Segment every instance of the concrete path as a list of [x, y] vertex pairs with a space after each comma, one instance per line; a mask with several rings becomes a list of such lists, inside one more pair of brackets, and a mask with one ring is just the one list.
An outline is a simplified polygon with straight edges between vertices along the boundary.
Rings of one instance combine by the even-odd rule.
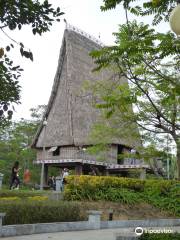
[[[134, 232], [134, 228], [119, 228], [115, 229], [111, 229], [95, 230], [78, 231], [49, 233], [39, 234], [27, 235], [11, 237], [2, 238], [2, 240], [116, 240], [116, 237], [120, 235], [125, 235], [125, 236], [129, 235], [133, 236], [132, 235], [136, 236], [136, 234]], [[180, 227], [173, 227], [173, 232], [179, 232], [180, 234]], [[166, 228], [170, 228], [172, 227], [168, 227]]]
[[[103, 230], [93, 230], [79, 231], [65, 232], [49, 233], [39, 234], [27, 235], [11, 237], [2, 238], [2, 240], [114, 240], [117, 238], [115, 237], [126, 230], [122, 229], [105, 229]], [[125, 231], [128, 231], [129, 233], [129, 229]], [[133, 231], [133, 230], [134, 229], [130, 230]]]

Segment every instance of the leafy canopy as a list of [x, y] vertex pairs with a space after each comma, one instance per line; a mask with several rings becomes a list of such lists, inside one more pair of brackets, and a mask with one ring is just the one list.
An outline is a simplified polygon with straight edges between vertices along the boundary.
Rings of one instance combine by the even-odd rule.
[[[135, 104], [137, 108], [135, 120], [139, 123], [139, 127], [144, 125], [145, 130], [149, 126], [150, 126], [149, 130], [158, 130], [159, 133], [168, 133], [176, 137], [177, 131], [179, 129], [178, 120], [177, 109], [179, 98], [177, 97], [180, 93], [179, 78], [180, 62], [177, 56], [180, 50], [179, 46], [174, 44], [175, 38], [172, 33], [163, 34], [161, 33], [155, 33], [155, 29], [150, 29], [148, 25], [138, 24], [135, 20], [132, 23], [120, 25], [119, 32], [115, 33], [117, 45], [104, 48], [100, 51], [94, 51], [92, 54], [98, 67], [95, 69], [98, 70], [110, 66], [116, 66], [113, 70], [121, 76], [124, 76], [129, 82], [129, 91], [120, 91], [120, 89], [112, 92], [108, 95], [103, 103], [96, 106], [109, 108], [111, 114], [117, 109], [120, 104], [125, 105], [130, 105]], [[171, 61], [169, 62], [165, 61], [168, 56]], [[166, 70], [168, 67], [169, 71]]]
[[[178, 170], [180, 175], [180, 140], [179, 131], [180, 129], [178, 108], [179, 110], [179, 104], [180, 86], [179, 82], [180, 72], [180, 43], [173, 33], [169, 32], [165, 34], [157, 32], [148, 25], [141, 23], [140, 24], [136, 21], [130, 22], [127, 17], [127, 23], [119, 26], [119, 31], [115, 33], [116, 41], [114, 46], [104, 47], [99, 51], [95, 51], [91, 54], [97, 65], [96, 70], [100, 70], [105, 68], [109, 68], [117, 76], [121, 79], [126, 78], [129, 84], [129, 91], [125, 91], [125, 87], [123, 83], [116, 87], [104, 98], [100, 98], [100, 103], [95, 106], [101, 109], [105, 109], [107, 113], [105, 118], [112, 118], [113, 115], [117, 116], [118, 112], [121, 112], [121, 119], [126, 114], [124, 121], [128, 120], [133, 123], [137, 123], [142, 134], [153, 137], [158, 135], [162, 137], [169, 135], [170, 139], [174, 141], [177, 147], [177, 156]], [[135, 5], [138, 2], [133, 0], [125, 1], [118, 1], [104, 0], [104, 6], [100, 7], [104, 11], [115, 8], [117, 4], [122, 3], [126, 11], [129, 11], [137, 15], [145, 16], [151, 14], [154, 16], [153, 24], [158, 24], [162, 19], [167, 20], [170, 12], [175, 5], [175, 1], [143, 1], [143, 4]], [[126, 111], [132, 106], [134, 107], [134, 113]]]
[[[101, 10], [104, 11], [105, 11], [116, 8], [116, 7], [118, 4], [122, 4], [125, 9], [126, 9], [137, 16], [144, 16], [153, 15], [153, 25], [156, 25], [162, 21], [162, 20], [167, 21], [169, 20], [169, 17], [170, 13], [177, 3], [177, 0], [146, 0], [142, 1], [134, 0], [103, 0], [103, 5], [101, 6]], [[135, 4], [138, 3], [138, 5]]]

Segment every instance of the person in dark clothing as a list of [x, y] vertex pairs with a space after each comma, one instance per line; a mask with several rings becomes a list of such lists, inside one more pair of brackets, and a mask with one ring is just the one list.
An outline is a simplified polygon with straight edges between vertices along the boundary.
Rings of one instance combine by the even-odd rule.
[[55, 178], [54, 176], [50, 176], [48, 180], [48, 185], [51, 189], [55, 190], [56, 189], [56, 185]]
[[56, 180], [54, 176], [52, 176], [52, 178], [53, 186], [52, 184], [53, 190], [56, 190]]
[[11, 190], [14, 184], [17, 190], [18, 189], [19, 189], [20, 182], [19, 177], [19, 170], [22, 168], [19, 168], [19, 163], [20, 162], [16, 161], [13, 166], [12, 168], [11, 177], [10, 188]]

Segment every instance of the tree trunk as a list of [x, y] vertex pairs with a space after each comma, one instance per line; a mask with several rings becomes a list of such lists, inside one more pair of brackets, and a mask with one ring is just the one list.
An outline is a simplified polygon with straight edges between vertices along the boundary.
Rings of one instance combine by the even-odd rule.
[[179, 181], [180, 179], [180, 141], [179, 137], [176, 141], [177, 151], [177, 162], [178, 176], [177, 175]]

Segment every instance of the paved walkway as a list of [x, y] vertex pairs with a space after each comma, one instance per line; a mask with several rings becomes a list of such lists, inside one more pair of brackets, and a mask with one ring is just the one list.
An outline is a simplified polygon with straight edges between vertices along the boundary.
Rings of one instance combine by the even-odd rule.
[[[27, 235], [11, 237], [2, 238], [2, 240], [116, 240], [116, 236], [122, 235], [122, 234], [127, 236], [128, 235], [134, 235], [135, 237], [134, 228], [117, 228], [115, 229], [111, 229], [95, 230], [77, 231], [65, 232], [47, 233], [39, 234]], [[173, 229], [173, 232], [177, 232], [176, 231], [180, 233], [180, 227], [176, 227], [170, 228], [172, 227], [167, 227], [167, 229]], [[153, 228], [156, 229], [160, 229], [158, 228]]]
[[[93, 230], [79, 231], [65, 232], [49, 233], [39, 234], [27, 235], [11, 237], [2, 238], [2, 240], [115, 240], [116, 238], [116, 236], [125, 231], [126, 232], [128, 231], [129, 233], [129, 228], [128, 230], [122, 229], [106, 229], [102, 230]], [[133, 232], [133, 228], [131, 231]]]

